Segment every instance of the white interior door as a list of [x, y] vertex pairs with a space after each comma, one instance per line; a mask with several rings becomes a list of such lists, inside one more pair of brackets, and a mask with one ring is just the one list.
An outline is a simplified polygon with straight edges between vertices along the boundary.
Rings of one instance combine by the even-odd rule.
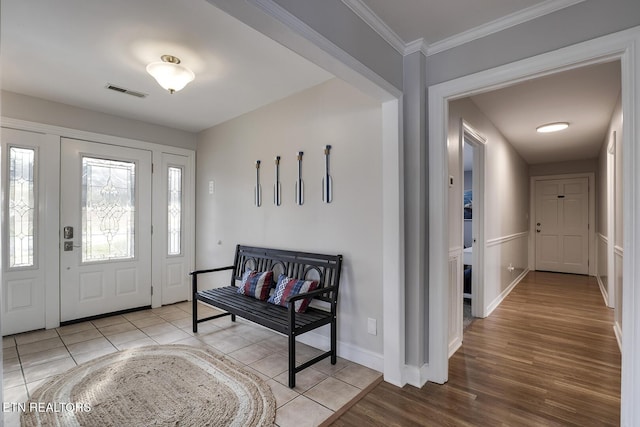
[[60, 236], [61, 240], [60, 265], [60, 306], [62, 322], [112, 312], [151, 305], [151, 151], [135, 149], [63, 138], [61, 144], [61, 179]]
[[588, 262], [589, 254], [589, 199], [588, 178], [570, 178], [538, 181], [536, 185], [536, 269], [540, 270], [580, 274], [589, 274]]

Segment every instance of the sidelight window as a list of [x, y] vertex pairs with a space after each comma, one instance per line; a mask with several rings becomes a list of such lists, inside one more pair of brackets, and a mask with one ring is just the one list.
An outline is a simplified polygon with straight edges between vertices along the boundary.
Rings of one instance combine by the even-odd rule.
[[182, 178], [183, 172], [182, 168], [176, 167], [168, 167], [168, 213], [167, 217], [168, 229], [168, 255], [180, 255], [182, 251], [181, 238], [182, 240], [182, 226], [183, 198]]
[[35, 241], [37, 196], [35, 175], [36, 169], [36, 149], [9, 147], [8, 206], [8, 229], [9, 257], [8, 268], [30, 267], [35, 265], [34, 252]]

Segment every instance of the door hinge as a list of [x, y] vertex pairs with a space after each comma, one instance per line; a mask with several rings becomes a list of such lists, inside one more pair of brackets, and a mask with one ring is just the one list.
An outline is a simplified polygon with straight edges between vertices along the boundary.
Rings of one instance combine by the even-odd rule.
[[153, 296], [154, 292], [154, 288], [155, 287], [151, 286], [151, 296]]
[[151, 163], [151, 172], [153, 175], [154, 171], [154, 165], [155, 164]]
[[151, 234], [153, 234], [153, 225], [151, 225]]

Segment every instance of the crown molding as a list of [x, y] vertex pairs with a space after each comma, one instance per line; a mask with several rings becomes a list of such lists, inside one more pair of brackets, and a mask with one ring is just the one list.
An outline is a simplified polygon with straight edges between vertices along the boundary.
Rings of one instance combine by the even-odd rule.
[[422, 52], [426, 57], [428, 47], [424, 40], [425, 39], [420, 38], [420, 39], [415, 40], [406, 44], [405, 47], [403, 54], [404, 56], [417, 52]]
[[537, 18], [554, 12], [575, 5], [585, 0], [546, 0], [546, 1], [503, 17], [455, 35], [434, 43], [428, 44], [426, 55], [432, 55], [464, 44], [469, 42], [532, 20]]
[[419, 51], [428, 56], [451, 49], [469, 42], [509, 28], [582, 2], [585, 0], [549, 0], [511, 14], [428, 45], [423, 39], [418, 39], [411, 42], [405, 42], [377, 15], [361, 0], [341, 0], [348, 7], [396, 50], [404, 56]]
[[341, 0], [348, 7], [359, 17], [395, 49], [402, 55], [406, 55], [406, 44], [403, 39], [399, 36], [374, 12], [361, 0]]
[[397, 88], [335, 44], [289, 12], [273, 0], [247, 0], [247, 2], [256, 6], [322, 50], [371, 82], [378, 88], [395, 98], [401, 97], [402, 92]]

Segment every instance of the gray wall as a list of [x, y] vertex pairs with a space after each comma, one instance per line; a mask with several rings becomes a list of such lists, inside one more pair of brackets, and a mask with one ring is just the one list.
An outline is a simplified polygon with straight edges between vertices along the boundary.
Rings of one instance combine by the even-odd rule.
[[349, 8], [340, 0], [275, 0], [275, 2], [356, 59], [375, 72], [398, 89], [403, 88], [403, 62], [402, 55], [395, 50], [370, 27], [366, 24]]
[[29, 96], [5, 91], [1, 91], [1, 109], [3, 117], [17, 119], [90, 132], [178, 147], [194, 150], [196, 146], [196, 134], [171, 128], [111, 115]]
[[427, 161], [427, 148], [425, 144], [427, 129], [425, 121], [426, 113], [425, 57], [420, 51], [404, 57], [404, 91], [403, 108], [405, 112], [403, 129], [404, 139], [405, 227], [414, 232], [405, 234], [405, 290], [406, 294], [405, 315], [406, 334], [405, 357], [408, 364], [418, 366], [425, 362], [426, 347], [428, 343], [426, 318], [423, 305], [428, 305], [428, 293], [425, 286], [428, 261], [426, 254], [427, 231], [425, 190], [427, 181], [426, 170], [423, 166]]
[[[383, 349], [382, 286], [382, 151], [381, 104], [341, 81], [335, 78], [327, 82], [204, 131], [198, 136], [197, 161], [196, 265], [200, 268], [228, 265], [233, 259], [235, 245], [239, 243], [326, 253], [343, 253], [344, 259], [338, 308], [338, 326], [339, 354], [380, 370], [382, 366], [360, 358], [366, 352], [381, 362]], [[321, 201], [321, 181], [324, 171], [324, 144], [331, 144], [331, 170], [334, 186], [333, 203], [326, 204]], [[305, 182], [305, 203], [301, 206], [295, 205], [294, 186], [297, 174], [296, 154], [303, 150], [303, 178]], [[274, 157], [281, 155], [282, 206], [273, 204]], [[264, 204], [260, 207], [254, 206], [255, 160], [262, 160], [261, 173]], [[377, 319], [378, 335], [367, 334], [367, 318]], [[203, 287], [228, 282], [227, 274], [223, 281], [202, 283]], [[209, 194], [208, 181], [214, 181], [215, 193]]]
[[470, 42], [429, 57], [427, 63], [427, 77], [429, 86], [435, 84], [558, 49], [608, 34], [640, 25], [640, 0], [587, 0], [572, 6]]
[[[449, 174], [455, 177], [454, 186], [449, 189], [449, 249], [459, 248], [463, 241], [463, 209], [462, 205], [463, 189], [463, 182], [457, 182], [463, 168], [459, 151], [460, 124], [462, 119], [476, 131], [486, 139], [485, 149], [485, 238], [487, 242], [496, 241], [527, 232], [529, 228], [528, 218], [529, 210], [529, 167], [511, 144], [482, 112], [470, 98], [464, 98], [449, 103]], [[489, 310], [491, 303], [498, 300], [500, 295], [527, 266], [528, 258], [528, 237], [523, 235], [516, 239], [508, 239], [507, 243], [487, 244], [485, 254], [485, 310]], [[516, 268], [513, 272], [506, 270], [510, 263]]]

